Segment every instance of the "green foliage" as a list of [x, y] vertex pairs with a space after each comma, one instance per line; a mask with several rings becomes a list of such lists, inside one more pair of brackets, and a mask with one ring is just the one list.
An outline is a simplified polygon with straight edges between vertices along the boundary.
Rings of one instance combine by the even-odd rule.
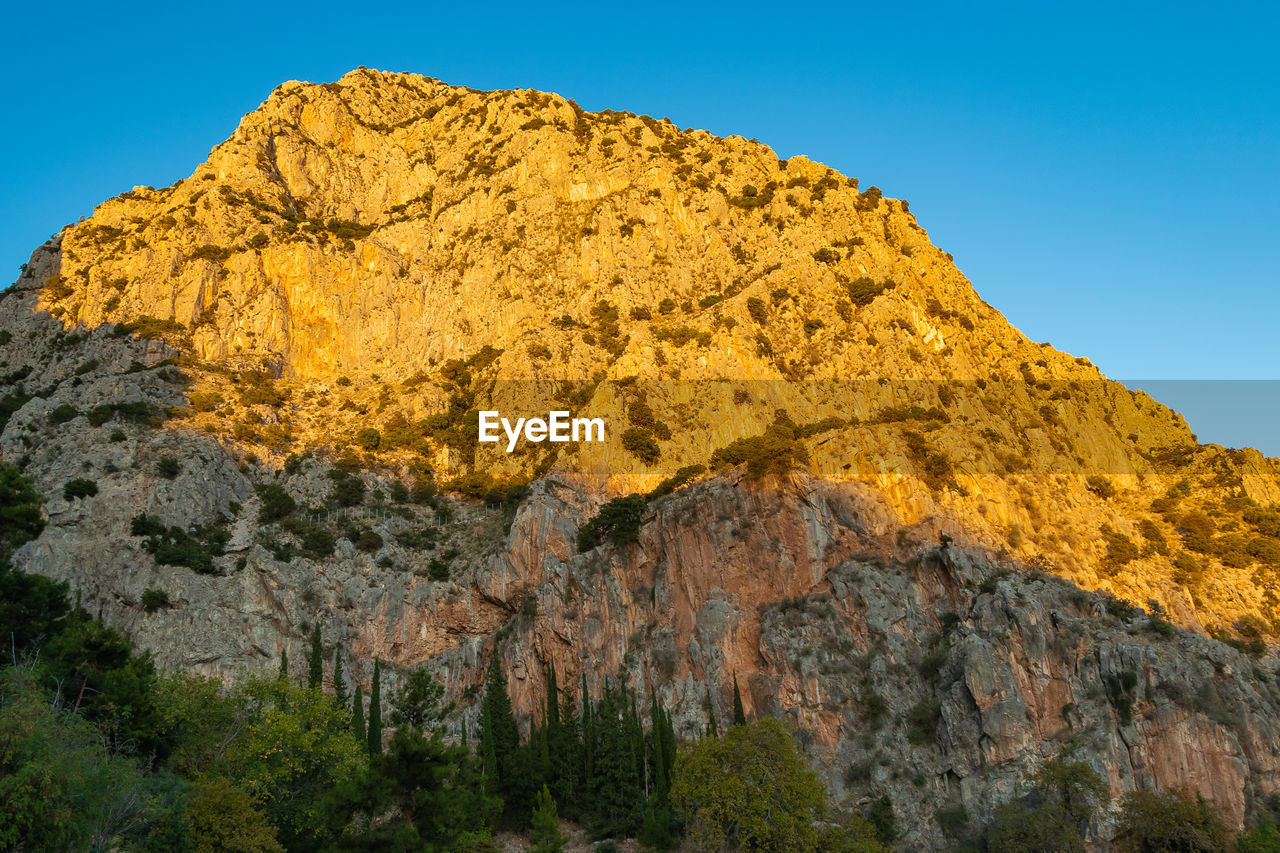
[[69, 501], [81, 498], [95, 496], [98, 492], [98, 488], [95, 481], [83, 478], [77, 478], [67, 482], [64, 486], [63, 491], [63, 495], [64, 499]]
[[248, 715], [241, 734], [229, 742], [221, 764], [237, 787], [256, 800], [288, 850], [313, 846], [326, 836], [330, 813], [329, 794], [343, 781], [361, 776], [366, 765], [365, 749], [352, 735], [345, 711], [320, 692], [297, 687], [285, 680], [251, 677], [238, 690], [239, 699]]
[[825, 791], [788, 730], [778, 720], [766, 719], [751, 724], [731, 727], [722, 737], [705, 739], [685, 746], [677, 759], [670, 799], [677, 814], [685, 821], [687, 836], [694, 848], [708, 850], [733, 849], [768, 851], [817, 851], [820, 838], [814, 823], [825, 811]]
[[881, 294], [896, 287], [896, 282], [888, 279], [878, 283], [867, 277], [861, 277], [849, 283], [848, 288], [850, 300], [857, 306], [868, 306]]
[[1238, 836], [1236, 842], [1237, 853], [1280, 853], [1280, 832], [1274, 824], [1264, 824]]
[[167, 592], [159, 589], [148, 588], [143, 593], [141, 597], [141, 603], [146, 613], [153, 613], [161, 609], [167, 609], [173, 605]]
[[937, 730], [941, 720], [941, 706], [938, 702], [923, 701], [913, 706], [908, 713], [906, 720], [908, 726], [907, 737], [908, 741], [914, 745], [922, 745], [936, 741]]
[[746, 718], [738, 683], [735, 672], [733, 679], [733, 712], [732, 725], [746, 725]]
[[131, 535], [146, 537], [142, 547], [153, 556], [158, 564], [186, 566], [201, 574], [217, 574], [218, 570], [213, 565], [213, 558], [222, 554], [230, 535], [221, 522], [195, 526], [189, 531], [176, 526], [167, 527], [157, 519], [142, 513], [131, 520]]
[[444, 717], [453, 707], [444, 703], [444, 687], [424, 668], [419, 667], [413, 670], [393, 700], [390, 719], [397, 728], [410, 727], [432, 733], [441, 725]]
[[163, 478], [172, 480], [176, 478], [181, 470], [180, 465], [175, 457], [166, 456], [159, 459], [156, 464], [156, 473]]
[[1116, 674], [1106, 674], [1103, 679], [1105, 690], [1109, 701], [1118, 713], [1120, 723], [1127, 726], [1132, 721], [1132, 709], [1135, 699], [1135, 693], [1138, 682], [1137, 672], [1126, 670]]
[[79, 412], [74, 406], [67, 404], [61, 404], [49, 412], [47, 419], [51, 425], [60, 425], [68, 422], [79, 416]]
[[500, 808], [500, 803], [486, 792], [478, 763], [466, 746], [446, 744], [440, 737], [429, 737], [414, 727], [397, 729], [385, 753], [373, 757], [365, 772], [341, 783], [334, 799], [348, 807], [336, 811], [330, 823], [345, 827], [339, 849], [425, 851], [497, 851], [488, 844], [488, 830]]
[[862, 816], [875, 828], [876, 839], [883, 844], [890, 844], [897, 839], [898, 833], [891, 800], [887, 795], [878, 798], [869, 805]]
[[276, 832], [250, 796], [239, 789], [229, 780], [220, 776], [207, 776], [196, 781], [191, 788], [183, 815], [187, 836], [193, 853], [283, 853], [284, 849], [277, 840]]
[[160, 413], [156, 407], [141, 401], [101, 404], [96, 406], [87, 413], [87, 418], [90, 424], [95, 427], [101, 426], [115, 418], [136, 423], [145, 423], [159, 417]]
[[561, 853], [569, 838], [559, 831], [559, 819], [555, 803], [547, 786], [544, 784], [536, 796], [530, 822], [529, 836], [533, 853]]
[[1134, 542], [1127, 536], [1115, 530], [1109, 525], [1103, 523], [1100, 527], [1100, 533], [1107, 546], [1106, 562], [1110, 565], [1116, 567], [1124, 565], [1139, 557], [1140, 551]]
[[367, 528], [360, 531], [353, 543], [358, 550], [365, 553], [375, 553], [383, 547], [384, 542], [380, 534]]
[[661, 481], [647, 496], [648, 500], [653, 500], [670, 494], [693, 480], [707, 470], [704, 465], [690, 465], [679, 468], [674, 475]]
[[273, 523], [293, 514], [297, 509], [297, 503], [281, 485], [275, 483], [260, 484], [255, 488], [261, 503], [258, 516], [259, 522], [265, 524]]
[[23, 476], [17, 467], [9, 463], [1, 463], [0, 468], [0, 560], [8, 560], [6, 556], [26, 542], [39, 536], [46, 525], [41, 510], [42, 499], [29, 479]]
[[806, 463], [809, 458], [807, 448], [796, 438], [797, 426], [784, 412], [780, 411], [775, 414], [775, 420], [762, 435], [739, 439], [713, 453], [711, 463], [713, 468], [731, 466], [746, 463], [749, 478], [757, 479], [771, 473], [782, 474], [795, 465]]
[[313, 559], [321, 559], [332, 555], [336, 549], [336, 536], [326, 528], [318, 526], [312, 526], [301, 536], [301, 547], [304, 553]]
[[623, 447], [644, 464], [651, 465], [657, 462], [661, 456], [661, 450], [649, 431], [633, 427], [625, 430], [621, 437]]
[[328, 473], [333, 485], [328, 500], [330, 506], [343, 507], [350, 507], [357, 506], [363, 503], [366, 489], [364, 482], [357, 476], [349, 472], [334, 468]]
[[532, 811], [534, 794], [527, 752], [520, 749], [519, 734], [507, 690], [506, 678], [496, 654], [492, 656], [481, 705], [480, 726], [480, 755], [483, 763], [488, 793], [501, 798], [503, 804], [501, 823], [508, 828], [519, 829], [526, 827]]
[[921, 470], [922, 478], [929, 487], [936, 491], [948, 487], [959, 490], [959, 486], [955, 481], [951, 461], [946, 454], [934, 448], [922, 434], [913, 430], [904, 430], [902, 434], [906, 444], [907, 454]]
[[323, 679], [323, 653], [321, 633], [318, 621], [313, 625], [308, 663], [308, 687], [313, 690], [318, 690], [322, 687]]
[[1050, 761], [1045, 763], [1037, 774], [1033, 787], [1026, 795], [997, 808], [986, 838], [988, 849], [993, 853], [1078, 853], [1085, 849], [1084, 832], [1110, 799], [1109, 787], [1099, 774], [1083, 762]]
[[633, 494], [628, 496], [612, 499], [601, 507], [597, 515], [581, 526], [577, 538], [577, 544], [580, 551], [587, 551], [601, 544], [606, 538], [616, 546], [622, 546], [638, 540], [646, 502], [643, 496]]
[[1148, 789], [1128, 792], [1123, 798], [1113, 847], [1119, 853], [1160, 853], [1164, 851], [1178, 851], [1182, 853], [1226, 853], [1232, 849], [1231, 836], [1220, 811], [1214, 804], [1198, 795], [1194, 797], [1177, 790], [1153, 791]]
[[35, 684], [29, 673], [17, 668], [0, 669], [0, 848], [7, 850], [74, 850], [107, 849], [108, 842], [129, 824], [143, 815], [138, 799], [141, 780], [131, 761], [113, 754], [91, 721], [87, 717], [56, 708], [44, 691]]
[[1104, 476], [1098, 475], [1091, 475], [1086, 478], [1086, 489], [1104, 500], [1108, 500], [1116, 496], [1116, 489], [1112, 482]]
[[749, 297], [746, 302], [747, 312], [755, 322], [760, 325], [766, 325], [768, 320], [768, 308], [764, 301], [756, 297]]
[[370, 700], [368, 716], [367, 742], [370, 755], [380, 755], [383, 750], [382, 736], [383, 732], [381, 705], [381, 662], [376, 658], [371, 685]]
[[353, 443], [360, 448], [367, 450], [376, 450], [379, 446], [382, 438], [381, 434], [377, 429], [371, 428], [366, 428], [357, 432], [353, 439]]
[[122, 329], [124, 334], [136, 334], [140, 337], [158, 339], [168, 334], [185, 332], [185, 326], [181, 323], [170, 319], [162, 320], [148, 315], [144, 315], [136, 320], [120, 325], [116, 328]]

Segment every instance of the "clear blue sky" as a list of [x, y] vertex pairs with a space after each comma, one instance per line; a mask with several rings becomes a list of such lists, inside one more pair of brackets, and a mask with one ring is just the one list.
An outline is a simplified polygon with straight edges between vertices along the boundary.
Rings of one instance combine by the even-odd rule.
[[[144, 4], [66, 3], [49, 12], [27, 3], [8, 8], [0, 166], [0, 279], [7, 282], [38, 243], [103, 199], [139, 184], [161, 186], [188, 174], [281, 80], [330, 80], [359, 65], [420, 73], [479, 88], [534, 87], [572, 97], [588, 109], [623, 108], [720, 133], [759, 137], [784, 157], [803, 153], [908, 201], [936, 244], [951, 252], [980, 294], [1033, 338], [1090, 358], [1110, 376], [1162, 379], [1279, 379], [1280, 237], [1280, 12], [1261, 3], [1025, 4], [895, 4], [881, 1], [859, 5], [533, 4]], [[1205, 408], [1227, 427], [1241, 428], [1251, 412], [1225, 418], [1221, 403]], [[1187, 412], [1203, 439], [1242, 443], [1205, 426]], [[1242, 439], [1280, 454], [1278, 436], [1249, 439]]]

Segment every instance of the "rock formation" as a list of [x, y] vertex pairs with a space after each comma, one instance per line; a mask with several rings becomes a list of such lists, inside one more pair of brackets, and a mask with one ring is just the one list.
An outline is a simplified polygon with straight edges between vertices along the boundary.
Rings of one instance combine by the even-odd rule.
[[[479, 92], [420, 77], [358, 69], [332, 84], [283, 83], [189, 178], [164, 189], [136, 187], [42, 245], [0, 302], [0, 455], [23, 466], [47, 497], [48, 529], [18, 555], [22, 568], [71, 580], [83, 603], [151, 649], [161, 664], [224, 675], [303, 658], [310, 624], [350, 653], [352, 675], [367, 678], [375, 657], [397, 674], [428, 664], [458, 700], [474, 695], [494, 648], [507, 664], [514, 704], [527, 714], [540, 706], [544, 664], [597, 687], [606, 676], [660, 691], [685, 736], [702, 731], [710, 704], [723, 720], [736, 673], [748, 714], [792, 719], [838, 797], [851, 804], [889, 794], [910, 846], [937, 845], [936, 810], [957, 803], [981, 819], [1043, 760], [1067, 752], [1095, 764], [1116, 789], [1189, 784], [1220, 801], [1238, 822], [1280, 786], [1280, 694], [1268, 678], [1280, 561], [1280, 467], [1257, 452], [1199, 445], [1179, 415], [1103, 377], [1090, 363], [1029, 340], [982, 300], [902, 203], [801, 156], [783, 162], [765, 145], [620, 112], [588, 113], [561, 97], [532, 91]], [[605, 444], [531, 445], [514, 454], [474, 441], [478, 408], [538, 414], [556, 406], [608, 419]], [[637, 542], [580, 549], [576, 534], [611, 496], [648, 492], [683, 469], [678, 488], [646, 501]], [[784, 422], [784, 442], [765, 449], [763, 472], [725, 451]], [[95, 480], [96, 496], [65, 497], [62, 487], [76, 477]], [[164, 589], [173, 605], [146, 611], [146, 589]]]

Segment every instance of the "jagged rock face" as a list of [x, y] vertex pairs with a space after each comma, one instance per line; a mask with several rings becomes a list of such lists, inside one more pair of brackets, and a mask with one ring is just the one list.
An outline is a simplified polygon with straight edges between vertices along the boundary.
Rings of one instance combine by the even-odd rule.
[[[836, 793], [852, 802], [889, 792], [912, 845], [936, 846], [935, 809], [957, 802], [981, 818], [1042, 760], [1068, 750], [1103, 770], [1117, 792], [1136, 785], [1191, 785], [1226, 804], [1237, 819], [1277, 785], [1278, 695], [1244, 656], [1216, 642], [1107, 608], [1051, 574], [1024, 573], [1022, 563], [1141, 603], [1154, 598], [1184, 627], [1227, 626], [1248, 613], [1273, 618], [1278, 586], [1267, 526], [1247, 505], [1280, 501], [1277, 464], [1256, 453], [1197, 446], [1180, 416], [1103, 378], [1089, 363], [1028, 340], [981, 300], [906, 209], [801, 156], [783, 164], [766, 146], [620, 113], [587, 114], [553, 94], [463, 90], [419, 77], [361, 70], [325, 86], [285, 83], [185, 182], [115, 198], [41, 248], [0, 303], [0, 456], [23, 464], [48, 499], [49, 529], [17, 556], [22, 567], [72, 581], [87, 608], [128, 631], [164, 665], [224, 674], [305, 658], [308, 624], [345, 649], [353, 678], [367, 679], [374, 657], [388, 662], [393, 683], [409, 666], [430, 665], [459, 701], [474, 694], [492, 648], [504, 658], [516, 707], [529, 714], [543, 702], [542, 666], [553, 661], [564, 680], [622, 675], [637, 689], [657, 688], [686, 736], [705, 727], [708, 690], [723, 720], [736, 673], [749, 712], [793, 718]], [[423, 433], [420, 442], [365, 452], [360, 507], [322, 510], [334, 485], [329, 463], [362, 428], [414, 424], [489, 404], [534, 413], [556, 402], [613, 423], [606, 444], [508, 454]], [[638, 490], [769, 424], [779, 408], [801, 423], [842, 419], [802, 439], [809, 462], [793, 474], [753, 479], [730, 467], [650, 504], [637, 544], [578, 552], [575, 534], [611, 492]], [[444, 478], [473, 470], [532, 479], [530, 496], [513, 510], [450, 499], [439, 512], [394, 496], [425, 463]], [[140, 513], [189, 533], [210, 574], [158, 561], [133, 521]], [[619, 435], [642, 398], [672, 430], [657, 462], [642, 464], [621, 448]], [[293, 522], [260, 521], [262, 485], [279, 484], [303, 509]], [[96, 480], [97, 496], [64, 499], [62, 485], [78, 476]], [[1196, 544], [1201, 574], [1173, 568], [1183, 542]], [[334, 534], [333, 552], [310, 551], [306, 535], [318, 528]], [[145, 612], [146, 589], [164, 589], [173, 606]], [[1099, 534], [1103, 525], [1130, 540], [1132, 554]], [[114, 322], [141, 320], [138, 337], [115, 332]]]

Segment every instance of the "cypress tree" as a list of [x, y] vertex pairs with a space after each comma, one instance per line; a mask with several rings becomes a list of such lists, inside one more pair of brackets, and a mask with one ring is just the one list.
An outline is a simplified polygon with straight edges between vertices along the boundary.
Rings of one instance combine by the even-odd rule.
[[745, 713], [735, 672], [733, 676], [733, 725], [746, 725]]
[[587, 687], [585, 670], [581, 676], [582, 710], [581, 721], [583, 750], [582, 759], [582, 785], [584, 792], [593, 788], [595, 776], [595, 763], [597, 751], [596, 725], [595, 710], [592, 705]]
[[349, 703], [349, 697], [344, 677], [341, 659], [342, 650], [340, 645], [335, 648], [333, 662], [333, 681], [335, 702], [340, 707], [345, 709]]
[[659, 705], [662, 717], [662, 726], [663, 746], [668, 785], [673, 779], [677, 750], [673, 726], [670, 711]]
[[519, 731], [512, 710], [505, 677], [496, 651], [492, 658], [481, 708], [482, 729], [481, 734], [482, 752], [488, 762], [491, 753], [497, 793], [501, 795], [504, 804], [503, 821], [506, 826], [519, 829], [527, 825], [533, 804], [532, 767], [528, 750], [520, 748]]
[[712, 737], [718, 737], [718, 727], [711, 693], [708, 685], [706, 689], [706, 696], [705, 701], [708, 717], [708, 735]]
[[361, 686], [357, 683], [352, 704], [352, 722], [353, 730], [358, 742], [366, 742], [367, 736], [363, 706], [363, 695]]
[[382, 723], [380, 695], [380, 660], [375, 659], [375, 664], [371, 688], [367, 738], [370, 755], [379, 755], [382, 751]]
[[561, 707], [559, 712], [560, 730], [559, 744], [553, 756], [557, 783], [554, 793], [564, 808], [566, 816], [577, 816], [579, 808], [578, 799], [582, 769], [582, 747], [580, 719], [572, 693], [566, 688], [560, 697]]
[[536, 797], [533, 811], [531, 817], [530, 840], [533, 845], [533, 853], [561, 853], [568, 838], [559, 831], [559, 820], [555, 803], [547, 786], [543, 785]]
[[323, 678], [323, 658], [321, 632], [318, 621], [313, 627], [309, 660], [309, 666], [308, 687], [313, 690], [321, 690]]
[[278, 677], [278, 681], [287, 681], [289, 676], [289, 667], [287, 653], [287, 649], [282, 649]]
[[561, 746], [561, 729], [559, 715], [559, 694], [554, 663], [550, 663], [546, 671], [546, 699], [544, 704], [543, 723], [541, 732], [540, 749], [544, 781], [553, 789], [558, 791], [560, 787], [558, 781]]

